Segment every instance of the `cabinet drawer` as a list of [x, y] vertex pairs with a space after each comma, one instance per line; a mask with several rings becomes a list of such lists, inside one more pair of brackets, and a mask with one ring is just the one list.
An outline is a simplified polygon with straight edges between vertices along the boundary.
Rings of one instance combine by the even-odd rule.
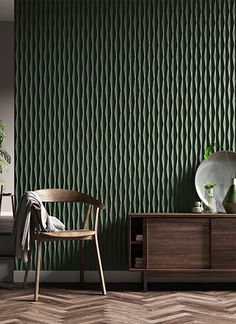
[[0, 282], [13, 282], [13, 278], [14, 264], [14, 257], [0, 257]]
[[148, 219], [147, 224], [147, 251], [148, 269], [209, 269], [210, 265], [210, 220], [205, 218], [192, 219], [188, 218], [170, 218], [167, 217], [163, 218]]
[[211, 267], [214, 269], [236, 269], [236, 218], [231, 218], [229, 215], [229, 218], [212, 219], [211, 224], [211, 233], [212, 231], [211, 238]]
[[7, 255], [13, 255], [15, 254], [14, 249], [15, 251], [13, 244], [11, 240], [11, 235], [9, 234], [0, 234], [0, 255], [6, 256]]

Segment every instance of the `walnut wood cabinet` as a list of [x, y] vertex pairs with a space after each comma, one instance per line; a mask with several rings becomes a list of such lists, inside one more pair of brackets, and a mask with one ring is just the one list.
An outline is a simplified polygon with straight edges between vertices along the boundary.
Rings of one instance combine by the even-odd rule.
[[129, 271], [141, 271], [143, 274], [144, 289], [147, 290], [147, 281], [149, 276], [176, 277], [217, 277], [232, 276], [236, 277], [236, 214], [217, 214], [203, 213], [199, 214], [187, 213], [128, 213], [129, 225]]

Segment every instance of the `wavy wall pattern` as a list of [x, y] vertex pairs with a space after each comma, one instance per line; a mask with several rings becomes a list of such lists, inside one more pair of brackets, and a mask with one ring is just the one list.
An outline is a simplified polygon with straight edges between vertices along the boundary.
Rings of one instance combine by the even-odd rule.
[[[119, 270], [127, 268], [127, 230], [126, 217], [128, 211], [188, 211], [196, 198], [194, 190], [194, 173], [203, 156], [203, 148], [214, 142], [226, 149], [235, 150], [235, 79], [236, 74], [235, 59], [235, 1], [51, 1], [15, 1], [15, 112], [16, 142], [15, 187], [18, 199], [24, 191], [47, 187], [59, 187], [76, 189], [96, 196], [108, 206], [100, 221], [100, 238], [103, 262], [105, 270]], [[77, 245], [73, 243], [45, 246], [43, 269], [78, 269]], [[50, 210], [55, 213], [63, 211], [62, 220], [70, 227], [80, 220], [77, 206], [62, 205]], [[92, 270], [95, 266], [88, 256], [88, 268]], [[68, 212], [73, 214], [72, 221], [67, 220]]]

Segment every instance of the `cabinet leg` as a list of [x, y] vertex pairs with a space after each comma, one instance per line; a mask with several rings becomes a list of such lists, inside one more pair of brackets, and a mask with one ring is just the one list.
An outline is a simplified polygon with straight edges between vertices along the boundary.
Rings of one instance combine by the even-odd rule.
[[143, 289], [145, 293], [147, 290], [147, 271], [143, 271], [142, 273], [142, 277]]

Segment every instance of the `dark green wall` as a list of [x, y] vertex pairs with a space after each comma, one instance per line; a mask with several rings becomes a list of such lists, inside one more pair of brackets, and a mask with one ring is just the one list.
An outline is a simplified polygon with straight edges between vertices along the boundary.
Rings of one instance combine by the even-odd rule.
[[[208, 144], [214, 142], [225, 149], [235, 150], [235, 79], [236, 73], [235, 56], [235, 1], [30, 1], [15, 1], [15, 110], [16, 132], [16, 191], [18, 199], [25, 190], [47, 187], [61, 187], [77, 189], [100, 198], [107, 206], [100, 225], [101, 233], [100, 237], [103, 261], [106, 270], [127, 269], [127, 228], [126, 219], [128, 211], [189, 211], [196, 197], [194, 186], [194, 173], [203, 156], [203, 150]], [[52, 269], [73, 269], [77, 268], [76, 243], [46, 246], [43, 266]], [[72, 223], [65, 220], [69, 207], [63, 206], [64, 215], [62, 219], [69, 225], [75, 224], [77, 209], [73, 207], [74, 216]], [[95, 266], [88, 257], [89, 269]]]

